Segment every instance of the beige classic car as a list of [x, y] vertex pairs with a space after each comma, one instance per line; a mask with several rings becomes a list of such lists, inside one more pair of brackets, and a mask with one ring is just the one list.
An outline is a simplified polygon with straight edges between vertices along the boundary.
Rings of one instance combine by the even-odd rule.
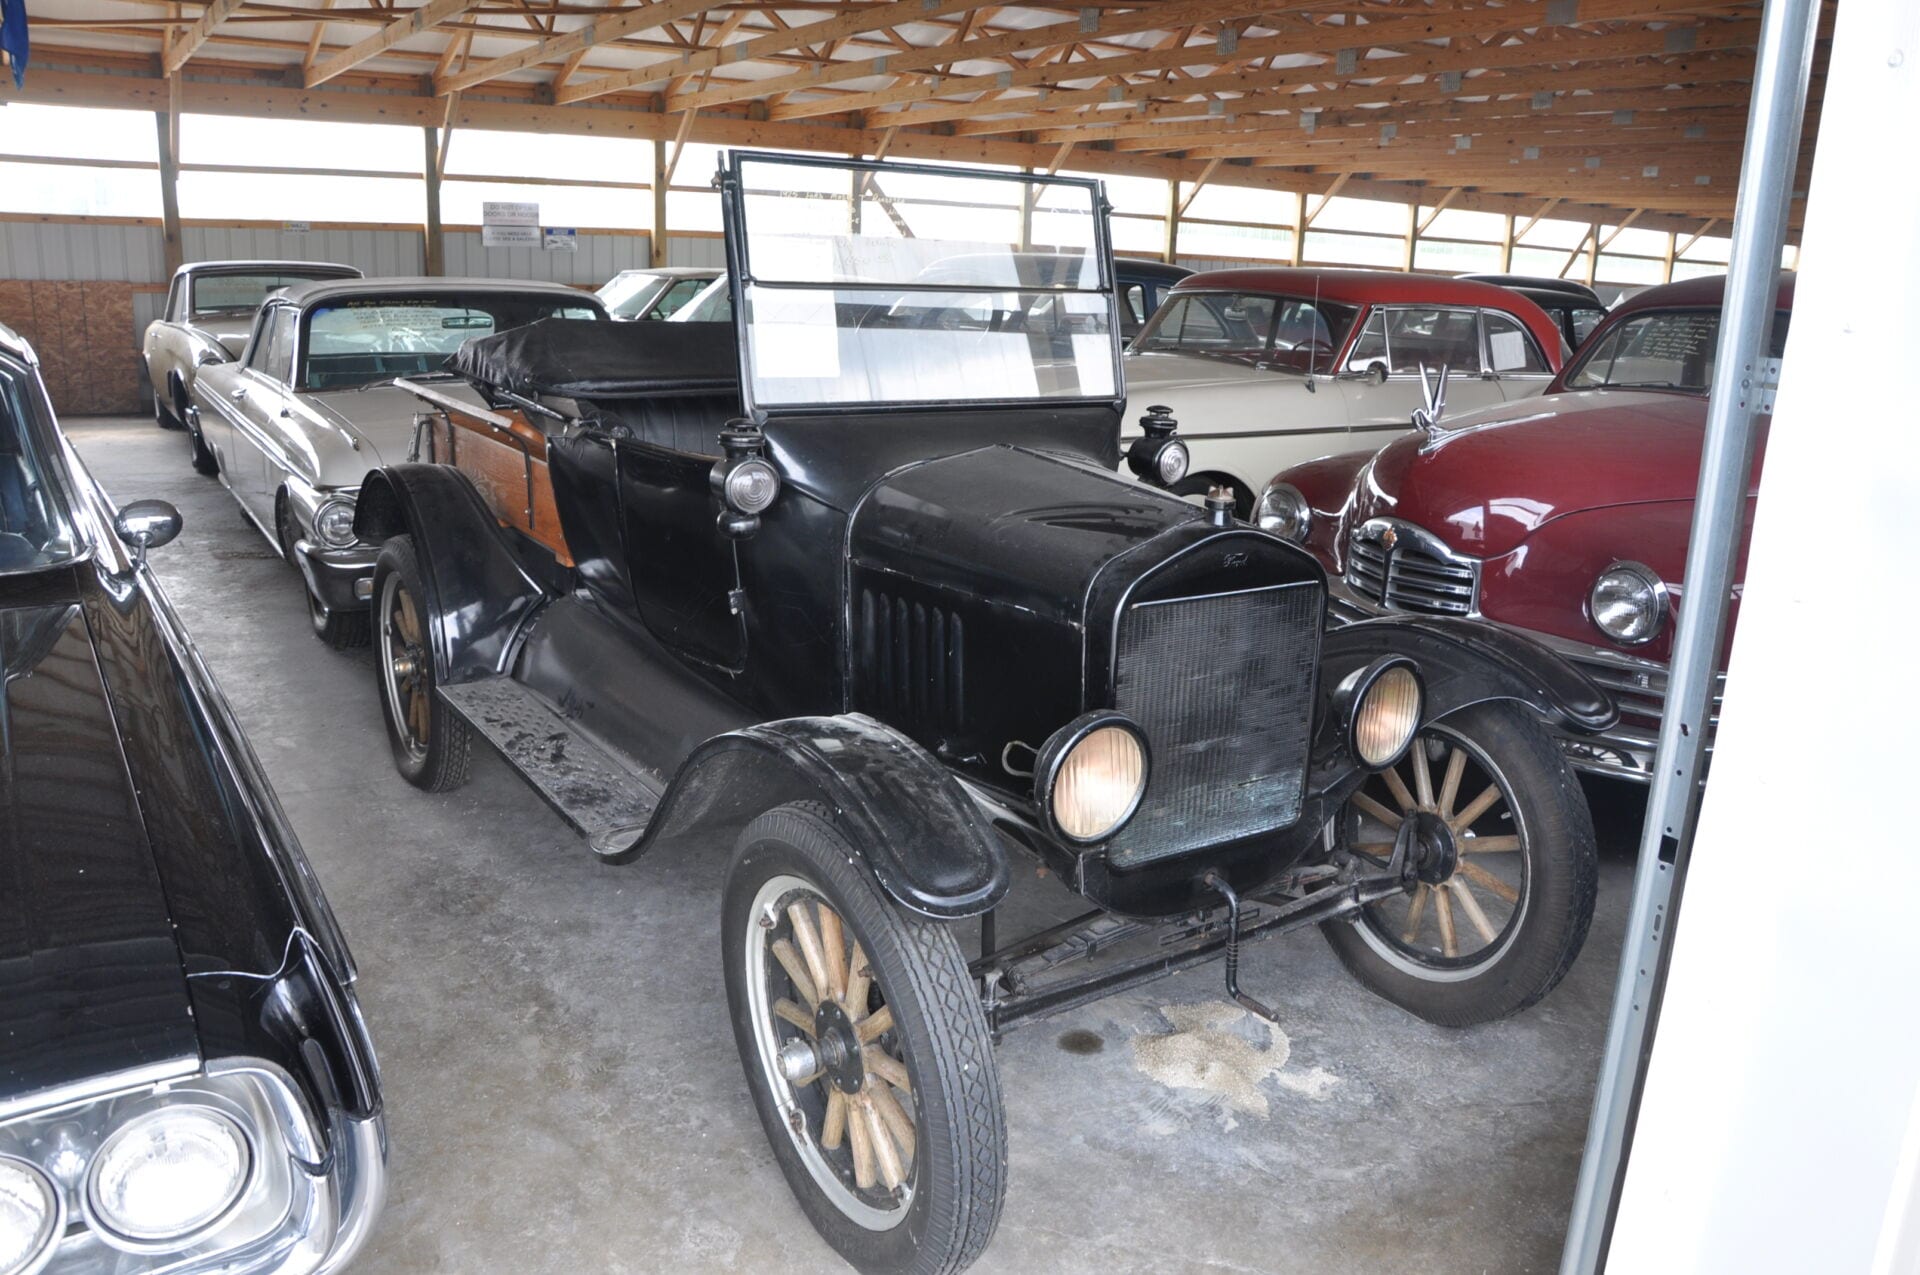
[[1152, 405], [1168, 406], [1191, 456], [1189, 475], [1174, 491], [1198, 497], [1217, 485], [1232, 489], [1240, 518], [1251, 517], [1254, 497], [1277, 470], [1320, 456], [1383, 445], [1412, 428], [1411, 413], [1424, 404], [1420, 368], [1448, 372], [1446, 399], [1449, 411], [1471, 410], [1541, 393], [1564, 361], [1564, 340], [1548, 315], [1529, 299], [1507, 288], [1441, 276], [1378, 271], [1267, 267], [1197, 273], [1178, 282], [1126, 353], [1124, 367], [1129, 402], [1123, 447], [1140, 433], [1140, 420]]
[[606, 310], [595, 296], [561, 284], [460, 278], [318, 280], [286, 287], [260, 306], [238, 359], [204, 366], [191, 387], [186, 417], [196, 470], [218, 477], [281, 554], [301, 570], [315, 635], [335, 648], [365, 644], [368, 634], [367, 608], [377, 547], [359, 542], [353, 528], [357, 491], [368, 470], [408, 460], [421, 400], [392, 383], [403, 376], [483, 409], [471, 388], [441, 371], [446, 359], [464, 342], [551, 318], [606, 319]]
[[163, 428], [182, 429], [191, 386], [200, 366], [237, 358], [250, 332], [255, 311], [270, 293], [279, 288], [310, 280], [360, 277], [356, 267], [332, 263], [285, 261], [209, 261], [184, 264], [173, 276], [163, 314], [146, 328], [142, 350], [153, 394], [156, 423]]

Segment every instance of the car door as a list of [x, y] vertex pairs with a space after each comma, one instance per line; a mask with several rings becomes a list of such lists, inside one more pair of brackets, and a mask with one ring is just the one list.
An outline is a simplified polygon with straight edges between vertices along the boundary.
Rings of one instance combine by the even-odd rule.
[[663, 397], [647, 401], [643, 416], [629, 421], [629, 435], [615, 440], [622, 547], [635, 606], [642, 622], [661, 641], [697, 662], [728, 671], [739, 669], [745, 659], [746, 631], [736, 592], [740, 582], [736, 553], [751, 553], [751, 545], [739, 546], [720, 530], [709, 476], [720, 457], [719, 432], [728, 417], [738, 414], [738, 402], [730, 396], [698, 395], [686, 398]]
[[[1486, 377], [1497, 386], [1504, 401], [1534, 396], [1543, 392], [1555, 373], [1531, 334], [1515, 317], [1496, 310], [1484, 310], [1482, 316], [1484, 337]], [[1450, 386], [1449, 405], [1454, 401]]]
[[261, 527], [274, 527], [273, 478], [279, 473], [278, 416], [285, 403], [298, 311], [290, 305], [272, 305], [266, 309], [245, 352], [243, 368], [229, 394], [237, 467], [229, 479], [236, 495]]
[[1497, 383], [1485, 377], [1478, 310], [1470, 307], [1426, 305], [1390, 305], [1375, 308], [1368, 317], [1344, 367], [1352, 425], [1356, 432], [1381, 432], [1409, 428], [1413, 411], [1425, 404], [1421, 368], [1436, 376], [1444, 365], [1447, 371], [1446, 412], [1451, 415], [1504, 401]]

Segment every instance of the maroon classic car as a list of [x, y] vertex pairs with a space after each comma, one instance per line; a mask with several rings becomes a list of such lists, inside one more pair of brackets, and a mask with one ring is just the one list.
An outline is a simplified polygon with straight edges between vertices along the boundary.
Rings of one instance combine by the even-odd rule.
[[[1570, 762], [1587, 771], [1645, 781], [1652, 761], [1692, 516], [1725, 279], [1713, 276], [1649, 289], [1614, 310], [1543, 396], [1445, 420], [1431, 432], [1409, 435], [1380, 450], [1327, 457], [1289, 468], [1270, 482], [1257, 511], [1260, 524], [1308, 546], [1330, 572], [1334, 613], [1348, 618], [1399, 612], [1477, 617], [1526, 632], [1570, 660], [1617, 698], [1622, 712], [1618, 727], [1599, 736], [1563, 736]], [[1792, 275], [1781, 276], [1770, 357], [1780, 357], [1793, 295]], [[1764, 425], [1751, 479], [1757, 484], [1765, 443]]]

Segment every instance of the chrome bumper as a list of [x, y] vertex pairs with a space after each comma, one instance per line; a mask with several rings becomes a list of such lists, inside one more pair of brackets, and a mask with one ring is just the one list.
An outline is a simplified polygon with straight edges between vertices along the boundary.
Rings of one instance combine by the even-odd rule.
[[[1578, 771], [1644, 783], [1650, 778], [1668, 681], [1667, 664], [1478, 617], [1472, 617], [1525, 636], [1568, 661], [1616, 700], [1621, 718], [1614, 728], [1592, 735], [1556, 729], [1555, 735], [1571, 766]], [[1383, 616], [1415, 615], [1420, 613], [1382, 608], [1350, 590], [1338, 576], [1329, 576], [1328, 623], [1335, 626]], [[1706, 748], [1711, 756], [1725, 680], [1724, 671], [1716, 679]]]
[[326, 612], [364, 609], [370, 605], [373, 570], [377, 556], [377, 546], [354, 546], [339, 550], [323, 548], [304, 538], [294, 544], [294, 557], [312, 595]]

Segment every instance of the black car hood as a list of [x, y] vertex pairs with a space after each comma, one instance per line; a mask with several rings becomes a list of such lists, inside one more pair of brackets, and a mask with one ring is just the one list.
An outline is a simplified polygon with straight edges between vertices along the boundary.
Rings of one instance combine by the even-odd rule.
[[198, 1040], [173, 927], [73, 576], [63, 571], [0, 583], [0, 745], [0, 1008], [0, 1105], [97, 1074], [199, 1058]]

